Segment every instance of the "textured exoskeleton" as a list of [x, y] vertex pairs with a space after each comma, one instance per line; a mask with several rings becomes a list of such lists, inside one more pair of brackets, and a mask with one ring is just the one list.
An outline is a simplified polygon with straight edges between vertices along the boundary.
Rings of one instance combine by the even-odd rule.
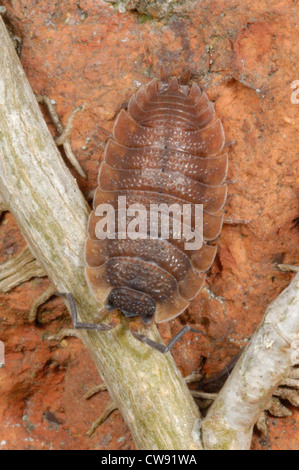
[[[205, 93], [194, 82], [191, 87], [179, 85], [175, 77], [167, 83], [160, 83], [155, 79], [140, 88], [129, 101], [127, 110], [122, 110], [115, 121], [113, 136], [107, 143], [103, 162], [99, 171], [98, 184], [94, 200], [94, 208], [89, 221], [89, 237], [86, 244], [86, 274], [89, 285], [96, 298], [108, 309], [120, 310], [126, 317], [140, 317], [145, 325], [154, 321], [159, 323], [173, 319], [184, 311], [203, 286], [206, 272], [213, 262], [217, 247], [212, 243], [219, 235], [223, 220], [221, 210], [225, 202], [227, 193], [226, 179], [228, 163], [227, 153], [223, 151], [225, 141], [223, 128], [220, 120], [215, 118], [214, 107]], [[171, 230], [169, 239], [109, 239], [99, 240], [96, 235], [96, 226], [100, 218], [94, 211], [101, 204], [109, 204], [118, 210], [118, 196], [126, 196], [127, 207], [132, 204], [143, 204], [148, 210], [151, 204], [177, 204], [182, 208], [184, 204], [203, 204], [203, 244], [199, 250], [185, 250], [185, 239], [175, 239]]]

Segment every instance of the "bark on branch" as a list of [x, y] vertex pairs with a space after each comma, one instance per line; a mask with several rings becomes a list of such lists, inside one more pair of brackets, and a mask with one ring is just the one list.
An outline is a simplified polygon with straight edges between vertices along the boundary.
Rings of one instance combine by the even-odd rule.
[[231, 375], [211, 407], [206, 418], [202, 424], [202, 434], [203, 444], [205, 449], [245, 450], [250, 448], [253, 427], [261, 413], [266, 407], [272, 395], [284, 378], [288, 376], [294, 364], [299, 363], [299, 272], [292, 282], [268, 308], [263, 321], [253, 336], [249, 344], [242, 354]]
[[[66, 167], [46, 125], [3, 22], [0, 17], [0, 194], [5, 206], [12, 212], [35, 258], [39, 261], [58, 290], [73, 292], [79, 308], [80, 320], [85, 321], [94, 321], [100, 306], [91, 295], [85, 280], [83, 255], [89, 209], [74, 179]], [[199, 417], [199, 412], [170, 354], [164, 355], [154, 351], [135, 340], [129, 332], [127, 323], [123, 321], [116, 329], [109, 332], [80, 332], [81, 336], [107, 386], [113, 400], [122, 413], [130, 428], [137, 447], [143, 449], [199, 449], [201, 444], [194, 438], [192, 431], [195, 422]], [[157, 330], [153, 327], [150, 334], [153, 339], [159, 340]]]

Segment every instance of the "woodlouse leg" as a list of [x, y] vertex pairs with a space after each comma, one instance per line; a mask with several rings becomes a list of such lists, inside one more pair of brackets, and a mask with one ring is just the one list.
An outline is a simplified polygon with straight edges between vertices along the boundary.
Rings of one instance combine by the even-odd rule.
[[138, 340], [147, 345], [155, 349], [164, 354], [165, 353], [169, 352], [174, 345], [188, 332], [203, 333], [200, 330], [193, 328], [188, 325], [187, 325], [181, 329], [170, 341], [167, 346], [154, 341], [142, 334], [140, 334], [133, 330], [131, 330], [132, 335]]
[[107, 331], [112, 329], [116, 326], [115, 322], [112, 322], [107, 325], [105, 324], [100, 323], [98, 324], [82, 322], [78, 322], [77, 309], [74, 297], [72, 293], [63, 293], [55, 292], [55, 295], [58, 295], [63, 297], [67, 299], [69, 303], [71, 310], [73, 325], [75, 329], [83, 329], [90, 330], [103, 331]]

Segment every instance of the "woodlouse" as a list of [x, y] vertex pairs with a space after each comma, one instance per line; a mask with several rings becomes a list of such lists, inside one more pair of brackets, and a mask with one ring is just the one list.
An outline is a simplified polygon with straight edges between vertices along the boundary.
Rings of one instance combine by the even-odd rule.
[[[141, 87], [130, 99], [127, 109], [120, 112], [114, 125], [113, 135], [106, 145], [104, 160], [99, 171], [98, 184], [94, 199], [94, 208], [89, 221], [89, 235], [86, 245], [86, 274], [89, 286], [96, 298], [104, 304], [106, 309], [119, 310], [127, 317], [140, 317], [144, 324], [169, 321], [184, 311], [203, 286], [206, 272], [213, 262], [217, 247], [212, 243], [219, 235], [223, 221], [221, 210], [226, 200], [227, 188], [226, 181], [228, 162], [228, 153], [222, 153], [225, 143], [224, 131], [220, 119], [215, 118], [214, 107], [205, 93], [193, 82], [191, 87], [179, 84], [177, 78], [172, 78], [168, 83], [154, 79]], [[203, 246], [198, 250], [185, 250], [183, 240], [157, 238], [144, 240], [112, 239], [99, 240], [96, 235], [96, 226], [100, 218], [94, 211], [100, 204], [110, 204], [117, 210], [118, 196], [126, 196], [126, 205], [143, 204], [148, 210], [151, 203], [177, 204], [182, 208], [184, 204], [203, 204]], [[187, 331], [199, 331], [186, 326], [167, 347], [154, 342], [143, 335], [133, 333], [136, 338], [165, 353]], [[92, 326], [99, 330], [114, 326], [101, 324]]]

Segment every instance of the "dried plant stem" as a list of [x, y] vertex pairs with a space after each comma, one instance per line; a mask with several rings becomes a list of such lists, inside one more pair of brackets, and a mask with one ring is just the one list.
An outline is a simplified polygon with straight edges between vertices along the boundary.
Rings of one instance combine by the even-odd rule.
[[292, 265], [288, 264], [279, 264], [278, 267], [281, 271], [288, 272], [299, 272], [299, 266]]
[[203, 377], [204, 376], [200, 373], [192, 373], [184, 378], [184, 379], [187, 384], [192, 383], [199, 382]]
[[10, 260], [0, 265], [0, 291], [6, 292], [22, 283], [27, 281], [34, 277], [42, 277], [46, 276], [45, 270], [43, 269], [33, 256], [29, 248], [27, 247], [23, 250], [16, 256]]
[[191, 393], [194, 398], [200, 398], [206, 400], [210, 400], [214, 401], [216, 399], [217, 395], [216, 393], [210, 393], [194, 390], [192, 390]]
[[77, 171], [83, 178], [86, 178], [86, 175], [80, 164], [77, 159], [72, 150], [70, 141], [69, 136], [72, 130], [74, 117], [79, 111], [83, 111], [86, 106], [84, 104], [75, 108], [71, 114], [68, 119], [65, 128], [61, 123], [59, 117], [57, 113], [54, 105], [48, 96], [36, 94], [36, 98], [39, 103], [43, 103], [46, 105], [53, 123], [61, 134], [54, 140], [58, 146], [62, 145], [64, 149], [67, 158]]
[[98, 385], [97, 385], [91, 388], [84, 396], [84, 397], [86, 400], [91, 398], [92, 397], [96, 394], [102, 391], [107, 391], [107, 387], [105, 383], [103, 383]]
[[48, 339], [50, 341], [55, 341], [59, 342], [63, 340], [64, 338], [69, 337], [75, 337], [79, 339], [81, 339], [81, 336], [79, 330], [68, 328], [70, 329], [65, 328], [61, 330], [57, 334], [48, 336], [47, 340]]
[[260, 326], [243, 352], [232, 373], [209, 410], [208, 414], [202, 425], [202, 438], [205, 449], [250, 449], [253, 426], [258, 420], [261, 413], [267, 406], [273, 394], [286, 398], [298, 407], [299, 402], [298, 395], [295, 390], [276, 389], [282, 380], [290, 375], [296, 359], [296, 348], [298, 348], [299, 328], [299, 274], [298, 272], [293, 281], [268, 308], [264, 319]]
[[99, 426], [104, 423], [109, 416], [113, 411], [117, 410], [117, 407], [113, 401], [109, 401], [103, 412], [100, 417], [96, 419], [93, 423], [91, 427], [87, 433], [88, 436], [91, 437]]
[[51, 284], [38, 298], [33, 301], [28, 318], [30, 323], [34, 323], [36, 320], [37, 316], [38, 308], [42, 305], [53, 296], [56, 291], [56, 290]]

